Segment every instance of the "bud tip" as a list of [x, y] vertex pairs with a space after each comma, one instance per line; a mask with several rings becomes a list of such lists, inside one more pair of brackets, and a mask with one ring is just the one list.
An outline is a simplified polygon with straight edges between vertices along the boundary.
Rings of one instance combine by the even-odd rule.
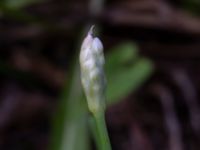
[[88, 33], [88, 35], [92, 35], [93, 33], [93, 32], [95, 25], [92, 25]]

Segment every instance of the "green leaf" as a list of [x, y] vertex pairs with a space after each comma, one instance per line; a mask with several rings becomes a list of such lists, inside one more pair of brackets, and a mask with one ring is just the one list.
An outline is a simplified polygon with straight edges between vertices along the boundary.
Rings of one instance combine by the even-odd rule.
[[6, 7], [12, 9], [18, 9], [31, 5], [37, 3], [45, 1], [43, 0], [4, 0], [2, 4]]
[[80, 70], [78, 60], [78, 51], [75, 51], [75, 56], [77, 57], [74, 57], [75, 62], [71, 65], [67, 80], [68, 79], [63, 90], [58, 108], [58, 112], [54, 115], [56, 115], [54, 120], [53, 121], [53, 125], [52, 136], [49, 149], [52, 150], [89, 150], [90, 148], [89, 140], [88, 127], [88, 110], [86, 102], [83, 95], [82, 87], [80, 79]]
[[60, 103], [60, 105], [58, 113], [56, 113], [55, 119], [53, 123], [53, 130], [52, 139], [50, 147], [51, 150], [88, 150], [89, 148], [87, 128], [87, 111], [86, 102], [83, 98], [79, 74], [80, 76], [79, 69], [78, 64], [77, 64], [72, 75], [68, 78], [71, 79], [67, 82], [66, 87], [63, 91]]
[[117, 70], [122, 67], [126, 64], [137, 59], [138, 55], [138, 50], [136, 46], [137, 45], [135, 45], [131, 43], [127, 43], [120, 45], [112, 49], [110, 53], [107, 55], [106, 56], [106, 63], [105, 70], [106, 68], [106, 73], [110, 75], [111, 73], [112, 75], [113, 70]]
[[134, 91], [142, 85], [148, 78], [151, 74], [153, 70], [153, 67], [152, 62], [145, 58], [139, 58], [138, 53], [137, 55], [137, 50], [136, 46], [129, 44], [124, 44], [111, 51], [111, 53], [107, 55], [106, 60], [106, 64], [105, 69], [106, 67], [107, 83], [107, 98], [108, 104], [112, 104], [117, 102], [121, 99], [128, 95], [130, 93]]
[[200, 15], [200, 1], [198, 0], [183, 0], [182, 4], [184, 9], [185, 9], [192, 13], [194, 15], [198, 15], [196, 16]]

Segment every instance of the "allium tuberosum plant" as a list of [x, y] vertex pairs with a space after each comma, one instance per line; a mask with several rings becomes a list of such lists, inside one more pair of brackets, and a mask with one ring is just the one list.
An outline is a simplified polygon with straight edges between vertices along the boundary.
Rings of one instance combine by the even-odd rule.
[[111, 150], [110, 142], [109, 140], [105, 122], [105, 95], [106, 81], [104, 71], [104, 63], [105, 63], [103, 51], [103, 46], [101, 41], [97, 37], [93, 37], [93, 27], [95, 26], [92, 26], [86, 37], [83, 42], [81, 48], [80, 57], [81, 79], [83, 87], [86, 97], [89, 110], [91, 112], [93, 125], [94, 125], [94, 129], [96, 134], [96, 142], [99, 150]]

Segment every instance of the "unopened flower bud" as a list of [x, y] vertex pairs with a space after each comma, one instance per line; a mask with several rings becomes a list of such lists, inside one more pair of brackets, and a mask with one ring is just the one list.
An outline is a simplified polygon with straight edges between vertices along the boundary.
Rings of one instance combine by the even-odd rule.
[[105, 108], [105, 84], [106, 86], [104, 71], [104, 60], [103, 47], [102, 43], [97, 37], [93, 37], [92, 32], [93, 26], [88, 33], [88, 34], [84, 40], [81, 47], [80, 58], [81, 75], [81, 79], [84, 91], [86, 96], [89, 109], [92, 113], [97, 112], [95, 111], [100, 111]]

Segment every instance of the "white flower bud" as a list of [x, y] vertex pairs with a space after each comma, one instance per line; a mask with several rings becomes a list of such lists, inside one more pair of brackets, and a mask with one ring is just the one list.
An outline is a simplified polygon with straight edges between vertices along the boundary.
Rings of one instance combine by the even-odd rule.
[[89, 110], [92, 112], [100, 111], [105, 108], [105, 88], [106, 82], [105, 84], [104, 65], [104, 60], [103, 47], [102, 43], [97, 37], [93, 38], [92, 32], [93, 26], [88, 33], [88, 34], [84, 40], [81, 47], [80, 57], [81, 75], [81, 79], [85, 94], [87, 99]]

